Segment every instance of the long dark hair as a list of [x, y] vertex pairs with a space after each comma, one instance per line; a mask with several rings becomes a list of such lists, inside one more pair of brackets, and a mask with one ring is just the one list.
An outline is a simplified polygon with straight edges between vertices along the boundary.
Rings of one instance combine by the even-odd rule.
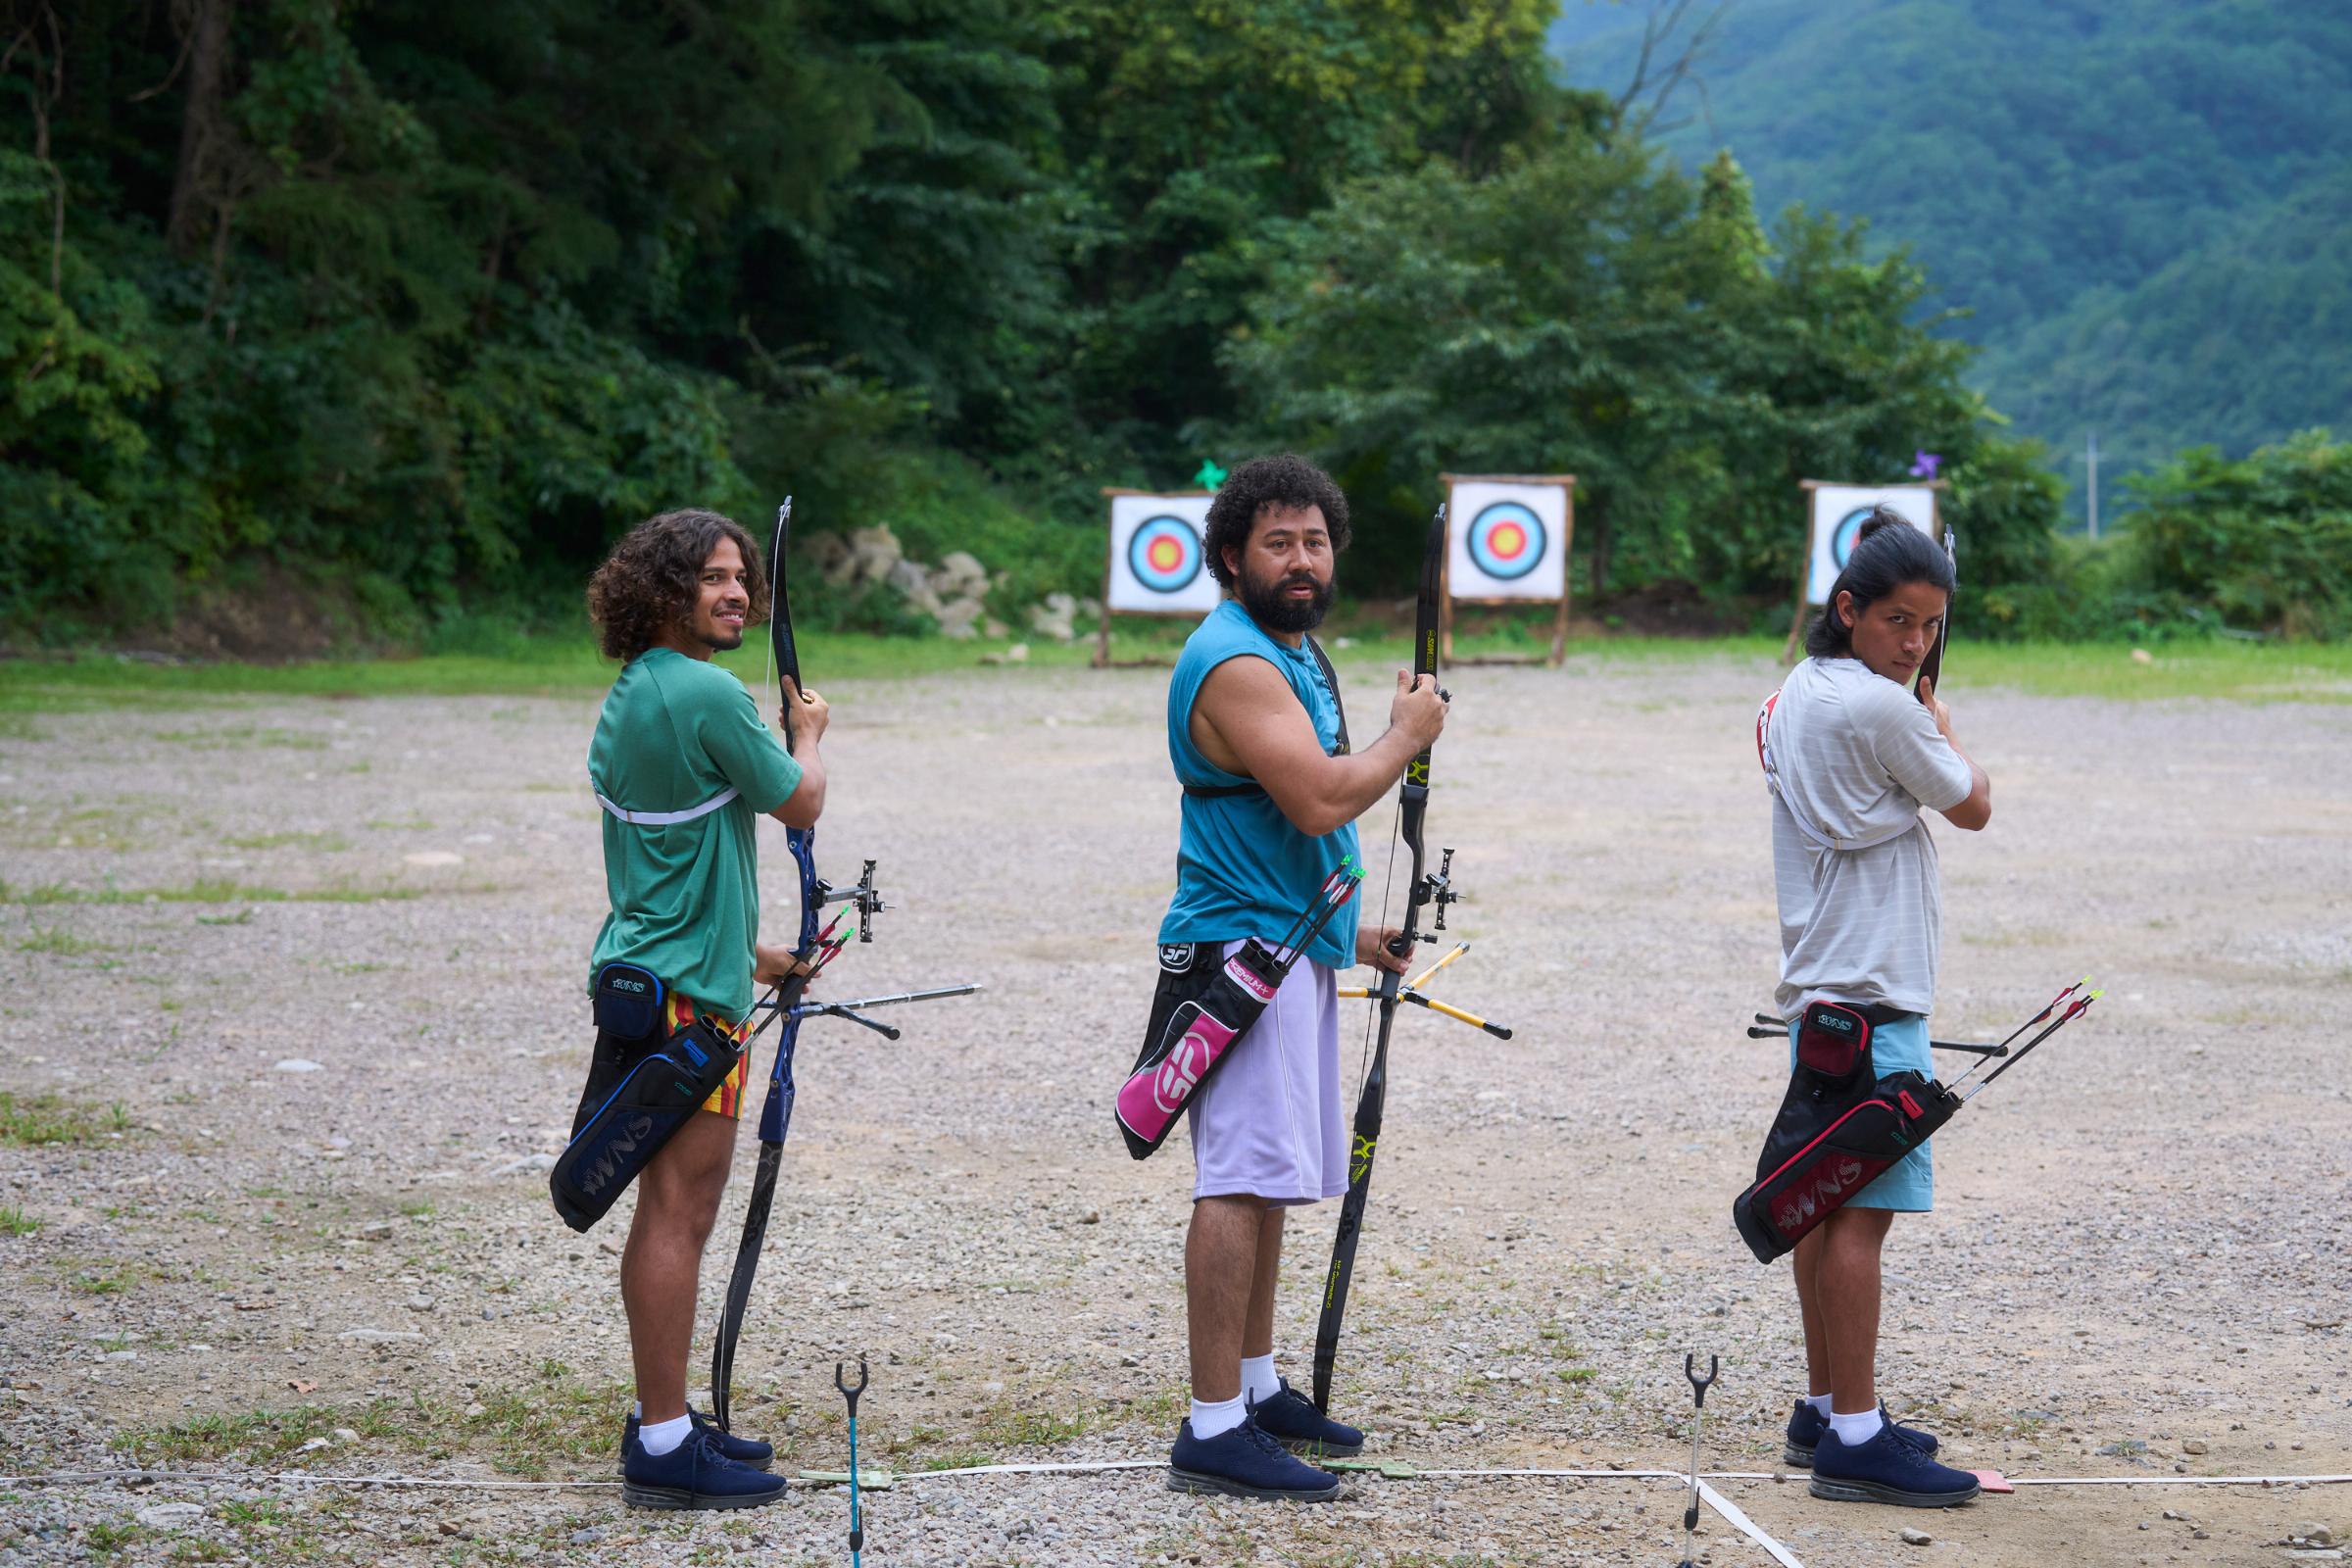
[[656, 644], [693, 608], [699, 594], [701, 570], [722, 539], [733, 539], [745, 563], [750, 620], [757, 623], [769, 612], [769, 584], [760, 553], [747, 532], [733, 520], [709, 510], [687, 509], [659, 514], [637, 525], [619, 541], [592, 578], [587, 591], [588, 608], [605, 657], [627, 662]]
[[1872, 603], [1903, 585], [1921, 582], [1950, 595], [1956, 586], [1952, 561], [1907, 518], [1886, 505], [1875, 506], [1858, 530], [1853, 550], [1831, 589], [1828, 603], [1807, 633], [1806, 653], [1819, 659], [1850, 656], [1852, 628], [1836, 612], [1839, 592], [1850, 593], [1856, 617]]

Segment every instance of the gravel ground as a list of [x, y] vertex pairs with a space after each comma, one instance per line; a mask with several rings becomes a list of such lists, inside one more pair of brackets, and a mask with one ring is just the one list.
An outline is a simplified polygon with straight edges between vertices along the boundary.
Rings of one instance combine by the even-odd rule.
[[[595, 809], [579, 776], [592, 701], [378, 699], [51, 714], [0, 743], [0, 952], [7, 955], [0, 1086], [78, 1136], [0, 1149], [0, 1472], [154, 1468], [218, 1480], [0, 1487], [0, 1562], [773, 1561], [846, 1556], [847, 1497], [816, 1486], [758, 1513], [683, 1517], [625, 1512], [610, 1484], [627, 1369], [614, 1256], [626, 1215], [575, 1238], [549, 1211], [544, 1168], [564, 1138], [587, 1045], [581, 969], [603, 904]], [[868, 1499], [867, 1549], [877, 1563], [1673, 1563], [1683, 1494], [1665, 1480], [1357, 1479], [1335, 1506], [1300, 1510], [1176, 1497], [1155, 1475], [916, 1477], [925, 1465], [1154, 1458], [1182, 1409], [1184, 1152], [1129, 1162], [1106, 1109], [1141, 1026], [1174, 838], [1158, 672], [1004, 672], [842, 686], [820, 864], [841, 877], [871, 854], [898, 907], [834, 969], [836, 998], [974, 978], [985, 995], [898, 1011], [899, 1044], [833, 1022], [804, 1032], [799, 1108], [738, 1376], [739, 1424], [778, 1440], [790, 1469], [847, 1464], [835, 1357], [869, 1354], [861, 1451], [902, 1478]], [[1996, 779], [1997, 819], [1984, 836], [1942, 831], [1948, 922], [1939, 1034], [1991, 1038], [2087, 967], [2108, 999], [1937, 1140], [1942, 1206], [1892, 1241], [1883, 1387], [1966, 1463], [2021, 1476], [2319, 1475], [2352, 1471], [2347, 1111], [2352, 1105], [2352, 707], [2048, 700], [1986, 691], [1956, 699], [1961, 734]], [[1400, 1020], [1376, 1185], [1341, 1366], [1339, 1412], [1373, 1431], [1373, 1452], [1427, 1468], [1681, 1467], [1690, 1452], [1686, 1350], [1724, 1358], [1704, 1431], [1707, 1469], [1770, 1472], [1802, 1360], [1786, 1268], [1758, 1269], [1727, 1222], [1780, 1091], [1784, 1048], [1740, 1035], [1775, 972], [1765, 808], [1749, 734], [1767, 664], [1725, 660], [1457, 671], [1454, 727], [1438, 749], [1428, 843], [1456, 846], [1457, 932], [1477, 942], [1437, 994], [1517, 1027], [1507, 1044], [1422, 1012]], [[1767, 1479], [1719, 1485], [1806, 1564], [2287, 1563], [2290, 1536], [2352, 1535], [2352, 1487], [2032, 1488], [1942, 1514], [1823, 1502]], [[1298, 1216], [1280, 1332], [1284, 1366], [1302, 1382], [1334, 1204]], [[567, 1490], [379, 1490], [270, 1479], [290, 1474], [585, 1482]], [[1770, 1560], [1708, 1513], [1706, 1563]], [[1384, 670], [1348, 665], [1361, 729], [1376, 727]], [[739, 1221], [729, 1205], [704, 1291], [709, 1319]], [[1376, 908], [1393, 807], [1365, 821]], [[790, 897], [779, 831], [767, 848], [770, 893]]]

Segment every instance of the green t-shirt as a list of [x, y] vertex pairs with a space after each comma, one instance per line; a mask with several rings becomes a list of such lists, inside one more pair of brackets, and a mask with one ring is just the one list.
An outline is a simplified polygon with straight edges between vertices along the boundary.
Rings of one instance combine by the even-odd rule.
[[726, 669], [658, 647], [626, 663], [603, 705], [588, 760], [593, 788], [607, 801], [633, 813], [687, 812], [733, 788], [736, 798], [690, 820], [660, 824], [627, 821], [602, 810], [604, 858], [611, 909], [595, 944], [590, 972], [615, 959], [640, 964], [712, 1012], [740, 1021], [751, 1007], [759, 906], [755, 823], [786, 802], [804, 771], [762, 720], [744, 684]]

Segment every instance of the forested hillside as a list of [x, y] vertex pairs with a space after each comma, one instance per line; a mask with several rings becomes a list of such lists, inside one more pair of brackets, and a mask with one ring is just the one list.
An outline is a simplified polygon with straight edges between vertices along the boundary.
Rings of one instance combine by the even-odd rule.
[[[2080, 482], [2083, 435], [2097, 429], [2105, 465], [2148, 468], [2180, 447], [2212, 443], [2236, 456], [2311, 425], [2352, 426], [2352, 10], [2339, 5], [2088, 0], [1735, 0], [1699, 68], [1703, 91], [1682, 90], [1659, 122], [1663, 143], [1693, 168], [1727, 145], [1750, 174], [1765, 214], [1792, 203], [1871, 220], [1873, 249], [1907, 244], [1935, 282], [1935, 302], [1973, 313], [1951, 329], [1983, 348], [1969, 378], [2025, 432], [2074, 455], [2067, 473]], [[1646, 7], [1570, 0], [1553, 35], [1572, 81], [1614, 89], [1631, 79]]]
[[[1402, 586], [1440, 470], [1576, 471], [1578, 595], [1660, 589], [1735, 617], [1781, 615], [1802, 543], [1792, 497], [1802, 475], [1900, 478], [1920, 449], [1937, 453], [1989, 623], [2050, 630], [2084, 618], [2078, 595], [2051, 587], [2059, 485], [1968, 383], [1970, 349], [1931, 318], [1936, 279], [1911, 261], [1875, 256], [1852, 221], [1759, 211], [1732, 159], [1681, 171], [1606, 94], [1565, 86], [1546, 47], [1551, 0], [1465, 0], [1445, 9], [1263, 0], [724, 0], [662, 9], [608, 0], [518, 0], [458, 8], [419, 0], [0, 0], [0, 647], [177, 634], [182, 646], [282, 653], [340, 642], [414, 647], [471, 612], [576, 625], [583, 576], [617, 532], [657, 510], [699, 503], [757, 517], [791, 490], [810, 531], [888, 522], [922, 560], [965, 548], [999, 575], [997, 610], [1101, 581], [1102, 485], [1184, 483], [1204, 460], [1292, 445], [1335, 466], [1358, 512], [1348, 589], [1358, 600]], [[921, 626], [903, 599], [826, 595], [811, 615], [875, 630]], [[2141, 617], [2193, 617], [2208, 586], [2125, 576]], [[2326, 631], [2341, 608], [2285, 613], [2266, 591], [2232, 613]], [[2320, 472], [2336, 449], [2316, 448], [2264, 474]]]

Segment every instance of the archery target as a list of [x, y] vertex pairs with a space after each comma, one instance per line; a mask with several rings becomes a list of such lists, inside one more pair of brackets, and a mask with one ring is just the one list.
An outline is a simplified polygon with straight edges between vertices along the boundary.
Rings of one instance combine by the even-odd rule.
[[1116, 495], [1111, 498], [1107, 606], [1113, 612], [1152, 613], [1204, 613], [1216, 607], [1221, 591], [1207, 567], [1202, 540], [1209, 495]]
[[1499, 580], [1515, 580], [1528, 574], [1540, 564], [1544, 553], [1546, 530], [1532, 509], [1516, 499], [1492, 502], [1468, 521], [1467, 546], [1471, 560], [1482, 570]]
[[1128, 564], [1138, 582], [1153, 593], [1166, 594], [1181, 593], [1202, 569], [1203, 556], [1200, 536], [1187, 520], [1163, 514], [1145, 519], [1129, 540]]
[[1874, 507], [1884, 504], [1895, 511], [1934, 541], [1939, 542], [1935, 490], [1923, 485], [1871, 487], [1822, 484], [1811, 489], [1810, 555], [1807, 582], [1807, 603], [1827, 604], [1835, 579], [1850, 558], [1860, 527]]
[[1448, 519], [1448, 592], [1456, 600], [1510, 600], [1556, 601], [1564, 596], [1568, 530], [1568, 494], [1564, 484], [1467, 479], [1454, 480], [1450, 490]]

